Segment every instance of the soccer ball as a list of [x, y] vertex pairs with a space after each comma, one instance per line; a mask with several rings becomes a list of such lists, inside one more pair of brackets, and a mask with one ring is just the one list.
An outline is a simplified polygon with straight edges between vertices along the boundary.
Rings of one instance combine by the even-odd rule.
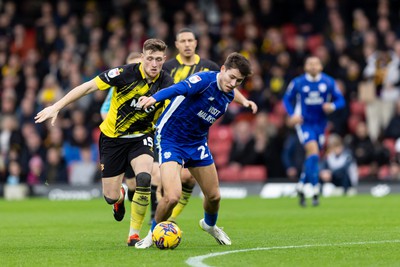
[[164, 221], [157, 224], [153, 231], [152, 236], [153, 241], [157, 248], [162, 249], [173, 249], [177, 247], [180, 243], [181, 241], [182, 234], [180, 229], [175, 223], [167, 221]]

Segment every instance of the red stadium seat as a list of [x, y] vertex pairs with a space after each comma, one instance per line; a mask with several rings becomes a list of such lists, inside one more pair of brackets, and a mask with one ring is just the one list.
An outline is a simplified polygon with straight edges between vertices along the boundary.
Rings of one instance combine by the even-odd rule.
[[261, 182], [265, 182], [267, 178], [267, 170], [265, 166], [261, 165], [251, 165], [247, 166], [244, 166], [241, 171], [240, 176], [240, 177], [242, 181]]
[[351, 115], [355, 115], [359, 116], [363, 118], [365, 118], [365, 104], [363, 102], [354, 100], [350, 102], [350, 113]]
[[383, 146], [389, 150], [390, 152], [390, 158], [392, 159], [394, 158], [396, 153], [395, 146], [396, 140], [393, 138], [387, 138], [383, 140]]
[[369, 165], [362, 165], [358, 166], [359, 179], [361, 179], [359, 180], [365, 179], [369, 177], [371, 173], [371, 169]]
[[361, 117], [358, 115], [351, 114], [347, 121], [348, 125], [348, 130], [349, 128], [350, 133], [354, 134], [356, 130], [357, 126], [359, 123], [359, 122], [363, 120], [362, 117]]
[[381, 180], [386, 180], [390, 179], [390, 167], [387, 165], [383, 165], [385, 166], [380, 167], [378, 173], [378, 179]]
[[240, 168], [235, 167], [231, 166], [229, 166], [218, 170], [218, 173], [220, 181], [231, 182], [236, 182], [240, 181]]

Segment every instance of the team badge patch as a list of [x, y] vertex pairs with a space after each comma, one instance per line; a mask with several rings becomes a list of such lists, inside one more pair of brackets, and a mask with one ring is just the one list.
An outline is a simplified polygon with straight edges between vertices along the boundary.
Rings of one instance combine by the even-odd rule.
[[164, 152], [164, 157], [165, 159], [169, 159], [171, 156], [171, 152]]
[[108, 73], [108, 75], [107, 73], [108, 77], [113, 78], [119, 75], [120, 75], [120, 70], [117, 68], [113, 68], [115, 69], [111, 69]]
[[193, 76], [189, 77], [189, 81], [194, 84], [202, 80], [201, 79], [198, 75], [191, 75]]

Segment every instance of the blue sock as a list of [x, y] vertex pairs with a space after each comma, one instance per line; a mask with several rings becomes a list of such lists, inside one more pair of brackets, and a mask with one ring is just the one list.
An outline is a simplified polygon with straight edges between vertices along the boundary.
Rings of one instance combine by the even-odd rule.
[[218, 213], [214, 214], [209, 214], [205, 212], [204, 215], [204, 219], [207, 225], [212, 226], [216, 225], [217, 217], [218, 217]]
[[152, 233], [154, 229], [157, 224], [158, 223], [154, 220], [156, 219], [152, 219], [151, 231]]
[[313, 154], [306, 159], [305, 164], [305, 173], [307, 178], [306, 178], [313, 186], [317, 185], [319, 180], [318, 177], [319, 168], [318, 165], [319, 158], [318, 155], [314, 154]]

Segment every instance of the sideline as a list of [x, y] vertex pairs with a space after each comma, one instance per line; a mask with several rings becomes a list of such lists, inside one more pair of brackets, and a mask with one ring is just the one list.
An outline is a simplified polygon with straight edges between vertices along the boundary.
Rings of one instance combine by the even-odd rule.
[[190, 266], [195, 267], [213, 267], [204, 263], [203, 264], [203, 260], [214, 257], [235, 253], [238, 253], [252, 251], [268, 250], [283, 249], [295, 249], [299, 248], [320, 247], [340, 246], [353, 245], [364, 245], [371, 244], [394, 243], [400, 243], [400, 240], [384, 240], [382, 241], [378, 241], [356, 242], [334, 243], [330, 244], [316, 244], [288, 246], [265, 247], [255, 248], [236, 250], [227, 251], [214, 253], [198, 256], [188, 258], [185, 263], [186, 263]]

